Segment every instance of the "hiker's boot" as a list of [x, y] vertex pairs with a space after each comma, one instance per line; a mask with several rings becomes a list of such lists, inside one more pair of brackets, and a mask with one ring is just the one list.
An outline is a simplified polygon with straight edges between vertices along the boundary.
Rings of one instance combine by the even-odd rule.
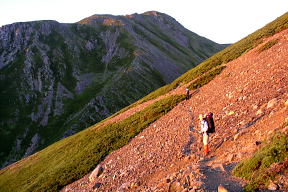
[[208, 156], [209, 152], [209, 150], [208, 145], [204, 145], [204, 152], [205, 156]]

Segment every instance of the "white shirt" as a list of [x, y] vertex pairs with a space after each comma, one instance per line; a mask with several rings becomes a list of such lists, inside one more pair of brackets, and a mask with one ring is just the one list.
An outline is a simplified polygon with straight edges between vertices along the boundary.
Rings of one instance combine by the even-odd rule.
[[201, 123], [201, 132], [205, 134], [206, 132], [207, 134], [208, 129], [208, 125], [207, 121], [203, 120], [199, 123]]

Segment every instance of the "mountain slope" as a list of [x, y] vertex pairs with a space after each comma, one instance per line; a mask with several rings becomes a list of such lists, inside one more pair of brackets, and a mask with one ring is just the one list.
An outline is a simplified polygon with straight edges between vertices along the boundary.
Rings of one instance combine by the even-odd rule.
[[[127, 109], [126, 111], [108, 119], [74, 136], [66, 138], [31, 156], [2, 170], [0, 176], [0, 190], [13, 191], [15, 184], [18, 189], [23, 191], [36, 190], [34, 191], [60, 189], [64, 185], [86, 174], [82, 179], [64, 188], [65, 191], [83, 191], [106, 190], [157, 191], [179, 191], [185, 188], [191, 188], [203, 190], [216, 190], [204, 177], [206, 173], [209, 179], [212, 173], [218, 171], [220, 175], [226, 174], [224, 162], [230, 167], [237, 161], [253, 154], [256, 148], [255, 140], [262, 139], [271, 131], [271, 127], [281, 127], [287, 116], [287, 108], [284, 103], [288, 101], [287, 53], [288, 49], [287, 34], [288, 14], [285, 14], [267, 26], [228, 48], [185, 74], [175, 81], [180, 84], [167, 94]], [[165, 103], [174, 97], [185, 92], [185, 88], [191, 84], [197, 83], [201, 84], [201, 78], [210, 73], [209, 70], [218, 65], [226, 65], [225, 69], [213, 80], [199, 89], [192, 92], [192, 97], [176, 106], [169, 112], [144, 129], [138, 136], [131, 140], [129, 144], [107, 156], [101, 163], [94, 158], [103, 152], [91, 149], [95, 141], [97, 137], [96, 132], [108, 126], [129, 121], [135, 125], [141, 125], [141, 121], [147, 119], [159, 105], [159, 100]], [[211, 155], [216, 157], [199, 161], [201, 156], [201, 138], [197, 130], [198, 114], [209, 111], [214, 112], [218, 132], [212, 136], [211, 145]], [[88, 173], [98, 164], [104, 168], [104, 172], [98, 177], [94, 177], [89, 182]], [[115, 137], [111, 140], [108, 139], [104, 146], [119, 147], [116, 142], [135, 133], [132, 129], [127, 136]], [[131, 118], [140, 113], [140, 121]], [[193, 75], [192, 81], [187, 80], [188, 74]], [[163, 105], [162, 111], [167, 112], [167, 105]], [[141, 113], [147, 108], [151, 107], [145, 115]], [[238, 53], [237, 57], [233, 54], [226, 56], [233, 51]], [[207, 162], [204, 172], [200, 167]], [[255, 39], [260, 41], [250, 42], [251, 36]], [[215, 60], [222, 61], [214, 65]], [[111, 129], [106, 129], [108, 135]], [[245, 45], [246, 49], [241, 47], [240, 45]], [[274, 44], [269, 42], [277, 40]], [[86, 165], [86, 170], [81, 169]], [[83, 157], [83, 161], [77, 161]], [[225, 58], [219, 57], [224, 54]], [[89, 140], [92, 136], [96, 138]], [[222, 169], [220, 173], [218, 168]]]
[[168, 15], [156, 12], [148, 12], [144, 14], [135, 14], [128, 16], [96, 15], [85, 19], [75, 24], [62, 24], [55, 21], [39, 21], [24, 23], [17, 23], [1, 27], [0, 32], [0, 91], [1, 95], [0, 106], [0, 114], [1, 118], [0, 125], [0, 164], [4, 166], [31, 154], [62, 138], [73, 134], [96, 123], [135, 101], [152, 91], [170, 82], [189, 69], [207, 58], [224, 47], [197, 35], [189, 31]]
[[[124, 147], [108, 156], [100, 165], [104, 168], [104, 172], [93, 180], [89, 181], [89, 174], [62, 190], [75, 191], [91, 191], [98, 188], [105, 191], [111, 190], [144, 191], [181, 191], [185, 189], [201, 189], [207, 191], [215, 191], [220, 183], [231, 191], [239, 191], [246, 182], [237, 180], [221, 179], [235, 163], [245, 158], [252, 156], [259, 147], [255, 143], [263, 140], [277, 130], [285, 131], [282, 127], [288, 116], [288, 91], [287, 61], [288, 43], [287, 39], [288, 33], [287, 29], [263, 40], [261, 44], [237, 59], [226, 64], [224, 71], [212, 81], [194, 94], [190, 100], [183, 102], [163, 117], [148, 127], [128, 144]], [[198, 127], [198, 114], [207, 112], [212, 111], [215, 115], [215, 120], [217, 127], [217, 132], [212, 136], [210, 147], [212, 158], [201, 161], [202, 154], [201, 147], [201, 137], [197, 131]], [[262, 47], [278, 38], [277, 43], [270, 48], [261, 52]], [[172, 92], [180, 94], [185, 92], [185, 85]], [[218, 173], [218, 181], [211, 176]], [[287, 185], [282, 190], [288, 190]], [[288, 133], [286, 126], [286, 138]]]

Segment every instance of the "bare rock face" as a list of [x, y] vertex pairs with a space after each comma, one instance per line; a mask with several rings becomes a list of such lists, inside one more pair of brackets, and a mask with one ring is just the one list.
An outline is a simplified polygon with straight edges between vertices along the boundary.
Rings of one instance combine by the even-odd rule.
[[31, 144], [27, 149], [25, 153], [25, 157], [30, 155], [33, 154], [33, 153], [37, 147], [37, 145], [39, 145], [40, 138], [38, 133], [37, 133], [32, 137], [31, 142]]
[[153, 12], [144, 14], [134, 14], [130, 16], [95, 15], [73, 24], [62, 24], [55, 21], [39, 21], [7, 25], [0, 28], [0, 71], [1, 117], [0, 126], [6, 130], [0, 132], [0, 140], [5, 142], [0, 148], [0, 165], [6, 165], [25, 156], [33, 153], [60, 139], [71, 135], [98, 122], [156, 89], [170, 82], [188, 70], [224, 47], [187, 30], [172, 17], [158, 12]]

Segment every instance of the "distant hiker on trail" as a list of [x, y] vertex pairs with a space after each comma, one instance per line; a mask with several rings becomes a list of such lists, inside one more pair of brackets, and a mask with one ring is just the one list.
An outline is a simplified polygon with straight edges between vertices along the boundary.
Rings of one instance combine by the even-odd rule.
[[190, 97], [190, 91], [187, 87], [186, 89], [186, 99], [187, 101]]
[[204, 155], [207, 156], [209, 152], [208, 145], [208, 139], [209, 139], [208, 135], [207, 131], [208, 133], [208, 124], [204, 117], [200, 114], [199, 116], [200, 124], [200, 128], [201, 128], [200, 132], [202, 133], [203, 139], [204, 151]]

